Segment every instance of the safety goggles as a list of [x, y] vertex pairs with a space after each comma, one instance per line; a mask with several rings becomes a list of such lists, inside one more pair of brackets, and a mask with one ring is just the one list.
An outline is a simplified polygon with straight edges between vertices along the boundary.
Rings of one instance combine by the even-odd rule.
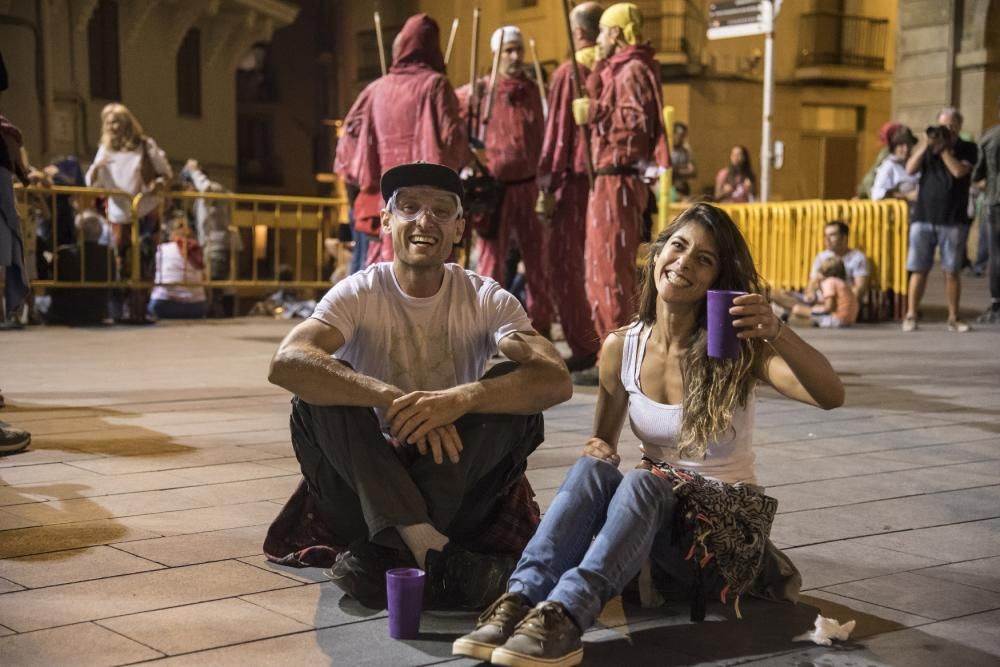
[[456, 221], [462, 214], [462, 207], [457, 197], [450, 199], [439, 198], [432, 204], [426, 205], [419, 201], [415, 196], [397, 191], [390, 199], [387, 207], [392, 215], [405, 222], [411, 222], [427, 216], [431, 221], [437, 224], [446, 224]]

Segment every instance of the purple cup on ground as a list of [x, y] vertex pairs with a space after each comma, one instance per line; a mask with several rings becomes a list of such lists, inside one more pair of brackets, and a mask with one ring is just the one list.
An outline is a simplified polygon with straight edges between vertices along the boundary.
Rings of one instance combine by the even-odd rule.
[[394, 639], [417, 639], [419, 632], [426, 572], [417, 568], [396, 568], [386, 571], [386, 583], [390, 637]]
[[737, 337], [737, 329], [732, 325], [733, 317], [729, 312], [735, 297], [746, 295], [748, 292], [727, 290], [707, 290], [707, 318], [708, 356], [715, 358], [728, 358], [733, 359], [739, 357], [740, 341]]

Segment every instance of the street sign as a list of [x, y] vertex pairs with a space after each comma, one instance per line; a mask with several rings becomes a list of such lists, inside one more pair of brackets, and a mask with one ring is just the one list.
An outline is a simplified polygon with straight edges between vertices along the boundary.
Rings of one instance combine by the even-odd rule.
[[765, 34], [772, 31], [773, 15], [773, 6], [771, 0], [717, 0], [709, 4], [709, 27], [707, 33], [709, 39], [721, 39]]

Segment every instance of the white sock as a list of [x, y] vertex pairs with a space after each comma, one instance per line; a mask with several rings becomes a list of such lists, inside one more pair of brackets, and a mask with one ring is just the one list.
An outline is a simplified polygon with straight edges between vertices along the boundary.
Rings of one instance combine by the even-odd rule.
[[419, 568], [425, 569], [426, 554], [430, 548], [441, 552], [450, 540], [429, 523], [406, 526], [397, 526], [396, 528], [404, 542], [413, 554]]

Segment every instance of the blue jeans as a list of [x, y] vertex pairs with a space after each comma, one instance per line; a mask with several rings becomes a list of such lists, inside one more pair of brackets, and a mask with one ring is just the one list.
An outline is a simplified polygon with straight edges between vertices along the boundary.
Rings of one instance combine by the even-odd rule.
[[201, 319], [205, 317], [207, 313], [207, 302], [178, 302], [166, 300], [154, 299], [149, 302], [148, 309], [149, 313], [160, 319]]
[[676, 549], [670, 539], [677, 500], [668, 481], [646, 470], [633, 470], [623, 474], [610, 463], [590, 457], [581, 457], [570, 470], [534, 536], [526, 547], [508, 586], [509, 591], [523, 594], [534, 604], [546, 600], [561, 602], [583, 631], [592, 625], [607, 602], [622, 591], [625, 585], [636, 575], [651, 552], [668, 558]]

